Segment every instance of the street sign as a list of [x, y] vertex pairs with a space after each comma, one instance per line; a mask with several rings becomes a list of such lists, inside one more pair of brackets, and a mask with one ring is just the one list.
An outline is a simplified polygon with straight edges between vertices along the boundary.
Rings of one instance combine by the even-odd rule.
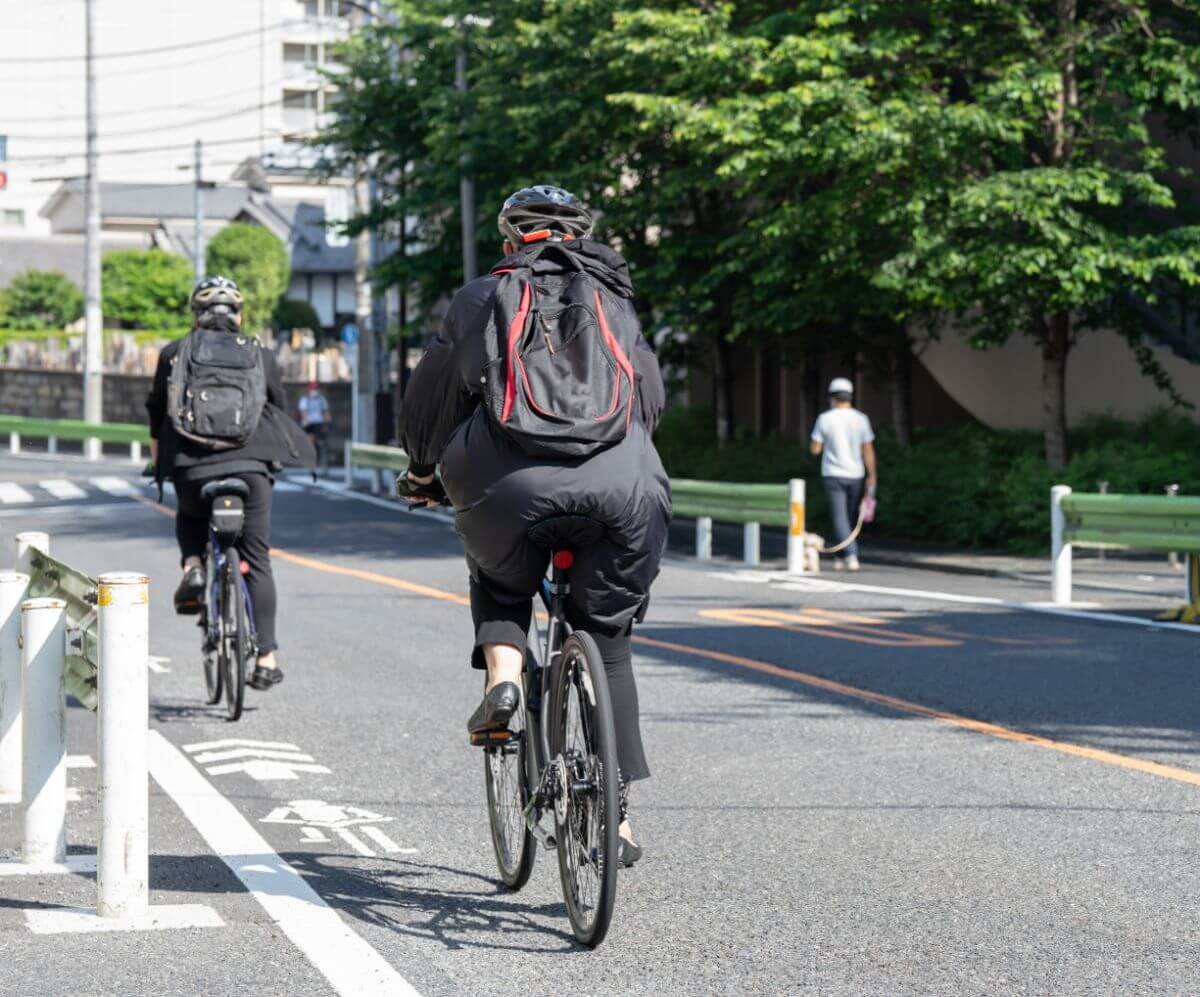
[[342, 328], [341, 335], [342, 342], [348, 345], [354, 345], [358, 343], [360, 331], [357, 325], [353, 323], [348, 323]]

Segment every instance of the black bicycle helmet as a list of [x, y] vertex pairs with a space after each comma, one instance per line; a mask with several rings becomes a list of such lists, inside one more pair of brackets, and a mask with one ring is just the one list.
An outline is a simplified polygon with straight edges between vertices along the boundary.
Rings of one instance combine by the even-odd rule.
[[506, 199], [498, 217], [498, 226], [501, 233], [512, 246], [516, 247], [541, 239], [560, 241], [567, 239], [582, 239], [590, 237], [593, 229], [593, 218], [585, 206], [570, 192], [552, 185], [537, 185], [516, 191]]
[[198, 315], [224, 305], [219, 311], [228, 314], [236, 314], [241, 312], [244, 302], [244, 298], [237, 284], [232, 280], [223, 276], [206, 277], [198, 282], [191, 293], [189, 304], [193, 313]]

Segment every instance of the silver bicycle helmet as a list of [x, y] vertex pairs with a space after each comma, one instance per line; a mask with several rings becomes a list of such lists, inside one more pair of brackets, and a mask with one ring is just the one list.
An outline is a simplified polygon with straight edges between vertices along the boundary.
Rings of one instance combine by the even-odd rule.
[[539, 239], [549, 239], [555, 241], [590, 238], [594, 223], [591, 214], [578, 198], [564, 189], [550, 185], [537, 185], [519, 190], [507, 198], [499, 214], [498, 225], [500, 232], [512, 246], [517, 247]]

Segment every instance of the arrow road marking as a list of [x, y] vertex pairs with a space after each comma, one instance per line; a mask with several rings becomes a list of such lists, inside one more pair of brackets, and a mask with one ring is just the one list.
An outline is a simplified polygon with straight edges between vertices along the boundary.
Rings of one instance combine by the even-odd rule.
[[277, 807], [266, 817], [259, 821], [265, 823], [289, 824], [328, 828], [346, 827], [369, 823], [390, 822], [393, 818], [363, 808], [333, 805], [320, 800], [306, 800], [291, 800], [287, 805]]
[[300, 750], [297, 745], [284, 742], [263, 741], [244, 739], [223, 739], [216, 741], [199, 743], [184, 746], [184, 750], [190, 753], [227, 747], [252, 747], [296, 751]]
[[243, 772], [258, 781], [298, 780], [297, 772], [307, 772], [323, 774], [331, 774], [331, 769], [321, 765], [260, 759], [255, 759], [250, 761], [214, 766], [205, 770], [211, 775], [220, 775], [238, 772]]
[[193, 760], [198, 764], [206, 764], [216, 762], [229, 761], [241, 758], [264, 758], [286, 760], [300, 762], [312, 762], [316, 760], [310, 755], [295, 751], [287, 751], [274, 749], [252, 748], [234, 748], [225, 750], [207, 752], [194, 756]]

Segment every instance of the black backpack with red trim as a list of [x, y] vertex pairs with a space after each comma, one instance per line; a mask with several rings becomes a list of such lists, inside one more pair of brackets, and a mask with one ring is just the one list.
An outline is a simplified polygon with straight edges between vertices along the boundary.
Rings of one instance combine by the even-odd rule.
[[633, 289], [627, 284], [611, 286], [598, 277], [616, 276], [577, 244], [548, 242], [504, 261], [492, 274], [499, 276], [492, 319], [485, 332], [484, 392], [488, 410], [496, 426], [528, 455], [555, 458], [582, 458], [623, 440], [633, 421], [638, 379], [631, 361], [640, 331], [626, 300]]

